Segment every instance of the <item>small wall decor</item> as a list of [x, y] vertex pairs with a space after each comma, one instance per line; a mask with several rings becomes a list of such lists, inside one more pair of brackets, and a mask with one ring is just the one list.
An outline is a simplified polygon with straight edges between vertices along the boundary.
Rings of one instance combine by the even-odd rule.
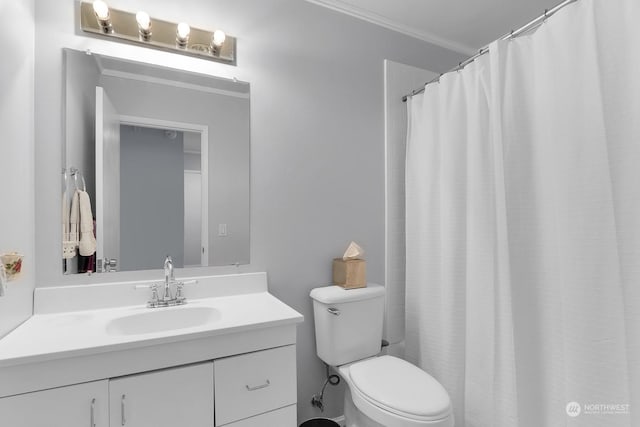
[[0, 266], [0, 297], [4, 296], [6, 293], [6, 283], [7, 281], [6, 272], [3, 265], [1, 263]]
[[19, 277], [22, 267], [22, 261], [24, 256], [15, 252], [7, 253], [0, 255], [0, 261], [4, 270], [6, 277], [6, 281], [11, 281]]
[[117, 41], [137, 44], [152, 48], [173, 52], [224, 63], [236, 66], [236, 39], [227, 35], [221, 30], [210, 31], [194, 28], [184, 22], [176, 23], [153, 18], [143, 11], [132, 13], [111, 8], [102, 0], [96, 0], [91, 3], [82, 1], [79, 5], [80, 11], [80, 26], [82, 31]]

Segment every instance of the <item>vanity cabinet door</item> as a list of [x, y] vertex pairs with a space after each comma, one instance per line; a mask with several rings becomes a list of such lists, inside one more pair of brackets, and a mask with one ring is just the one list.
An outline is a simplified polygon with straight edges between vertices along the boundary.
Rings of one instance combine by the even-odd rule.
[[0, 398], [0, 425], [10, 427], [105, 427], [109, 426], [108, 415], [108, 380], [88, 383], [23, 394], [4, 398]]
[[210, 427], [214, 425], [213, 362], [206, 363], [130, 376], [109, 380], [110, 427], [174, 427], [178, 426], [201, 427]]

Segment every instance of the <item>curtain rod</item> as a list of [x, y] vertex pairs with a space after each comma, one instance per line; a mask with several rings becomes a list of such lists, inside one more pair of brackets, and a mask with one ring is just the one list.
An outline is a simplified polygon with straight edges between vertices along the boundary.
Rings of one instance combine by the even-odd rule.
[[[549, 10], [545, 10], [544, 14], [531, 21], [525, 25], [514, 31], [513, 30], [499, 38], [498, 40], [505, 40], [516, 37], [533, 29], [536, 28], [543, 23], [550, 17], [565, 7], [579, 0], [565, 0], [560, 4]], [[438, 82], [443, 75], [463, 69], [467, 65], [471, 63], [479, 57], [489, 52], [489, 45], [486, 45], [479, 50], [476, 54], [461, 62], [455, 67], [441, 74], [437, 77], [425, 83], [421, 88], [413, 90], [412, 92], [402, 97], [402, 101], [406, 102], [408, 98], [424, 92], [427, 85]]]

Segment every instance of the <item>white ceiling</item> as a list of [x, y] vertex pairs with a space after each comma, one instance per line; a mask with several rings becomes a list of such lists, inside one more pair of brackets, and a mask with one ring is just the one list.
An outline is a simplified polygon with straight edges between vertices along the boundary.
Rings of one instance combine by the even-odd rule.
[[550, 9], [559, 4], [562, 0], [307, 0], [313, 3], [345, 13], [435, 44], [458, 52], [471, 55], [487, 44], [512, 30], [516, 29], [543, 14], [546, 9]]

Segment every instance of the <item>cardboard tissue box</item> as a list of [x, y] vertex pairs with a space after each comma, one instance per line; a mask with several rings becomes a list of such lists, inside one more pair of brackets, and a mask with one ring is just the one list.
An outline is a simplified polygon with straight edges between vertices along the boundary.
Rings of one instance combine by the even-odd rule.
[[333, 283], [346, 289], [350, 289], [366, 287], [366, 261], [362, 258], [364, 251], [361, 247], [352, 241], [342, 258], [334, 258], [332, 266], [332, 271]]

